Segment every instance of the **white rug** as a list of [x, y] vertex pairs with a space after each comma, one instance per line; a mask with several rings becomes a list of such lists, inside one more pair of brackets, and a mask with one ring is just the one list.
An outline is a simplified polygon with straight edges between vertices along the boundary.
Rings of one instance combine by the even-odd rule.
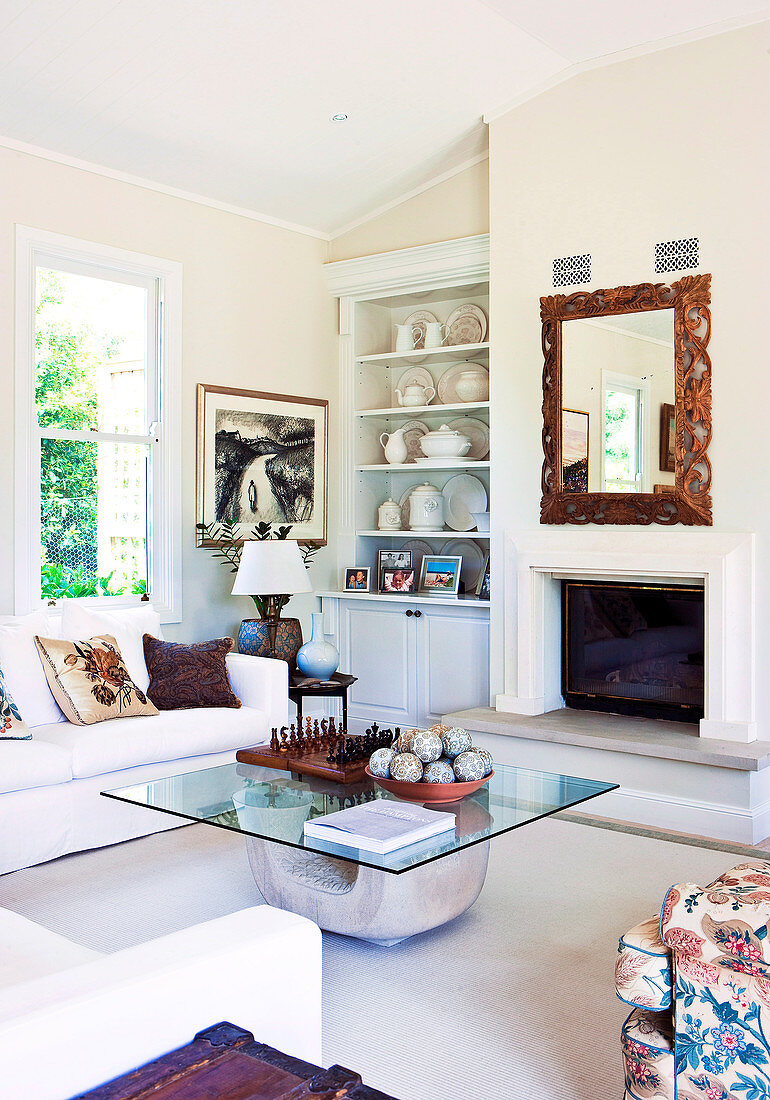
[[[497, 1100], [615, 1100], [622, 1094], [617, 1033], [627, 1010], [615, 998], [612, 979], [618, 935], [658, 909], [668, 885], [677, 880], [707, 882], [744, 856], [548, 818], [493, 840], [488, 878], [476, 906], [449, 925], [387, 950], [329, 934], [324, 935], [325, 1062], [355, 1067], [366, 1082], [402, 1100], [453, 1100], [474, 1096]], [[242, 838], [218, 829], [196, 825], [106, 849], [76, 855], [0, 878], [0, 904], [92, 948], [110, 952], [261, 901], [249, 871]]]

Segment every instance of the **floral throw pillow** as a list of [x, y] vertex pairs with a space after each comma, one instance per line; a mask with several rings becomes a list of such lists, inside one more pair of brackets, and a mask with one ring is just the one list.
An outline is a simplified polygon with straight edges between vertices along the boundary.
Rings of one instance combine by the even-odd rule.
[[59, 707], [70, 722], [80, 725], [88, 725], [113, 718], [156, 715], [158, 711], [142, 690], [131, 680], [114, 636], [105, 634], [81, 641], [72, 641], [35, 637], [35, 642], [50, 689]]
[[32, 739], [32, 734], [22, 717], [6, 684], [2, 671], [0, 669], [0, 740]]

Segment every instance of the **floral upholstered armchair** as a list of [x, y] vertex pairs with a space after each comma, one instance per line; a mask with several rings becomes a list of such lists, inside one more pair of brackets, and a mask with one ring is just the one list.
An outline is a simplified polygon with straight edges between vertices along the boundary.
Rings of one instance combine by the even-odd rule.
[[767, 939], [770, 916], [770, 863], [744, 863], [728, 871], [706, 888], [691, 884], [671, 886], [664, 900], [660, 915], [640, 923], [620, 939], [615, 982], [619, 997], [634, 1007], [621, 1029], [621, 1045], [625, 1076], [624, 1100], [770, 1100], [770, 946]]

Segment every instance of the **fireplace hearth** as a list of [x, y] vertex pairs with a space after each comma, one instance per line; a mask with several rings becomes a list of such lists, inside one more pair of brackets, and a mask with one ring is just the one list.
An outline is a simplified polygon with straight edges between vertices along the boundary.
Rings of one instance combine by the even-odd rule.
[[562, 580], [562, 691], [567, 707], [694, 723], [704, 716], [704, 591], [702, 586], [644, 583], [644, 584], [575, 580]]

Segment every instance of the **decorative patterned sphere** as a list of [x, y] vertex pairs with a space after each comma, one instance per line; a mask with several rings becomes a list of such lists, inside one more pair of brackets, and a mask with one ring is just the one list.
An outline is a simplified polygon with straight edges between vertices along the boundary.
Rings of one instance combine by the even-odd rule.
[[443, 736], [443, 746], [444, 754], [450, 758], [454, 758], [472, 748], [472, 742], [471, 735], [465, 730], [459, 727], [448, 728]]
[[423, 773], [423, 782], [434, 783], [451, 783], [455, 782], [455, 774], [451, 764], [447, 759], [443, 758], [436, 761], [426, 764]]
[[391, 762], [390, 767], [390, 778], [402, 782], [418, 782], [422, 779], [423, 771], [423, 765], [413, 753], [405, 752], [396, 755]]
[[437, 734], [442, 738], [448, 732], [451, 727], [441, 723], [437, 723], [430, 727], [430, 731]]
[[438, 760], [442, 754], [442, 741], [440, 736], [430, 730], [416, 732], [412, 737], [410, 750], [424, 765]]
[[375, 751], [370, 757], [369, 764], [369, 768], [372, 774], [381, 778], [389, 778], [390, 774], [390, 766], [392, 761], [396, 754], [394, 748], [383, 747]]
[[493, 759], [490, 753], [486, 750], [477, 748], [473, 750], [479, 754], [483, 759], [485, 767], [484, 776], [489, 775], [493, 769]]
[[401, 732], [399, 736], [394, 743], [394, 747], [398, 753], [403, 753], [411, 751], [411, 744], [413, 736], [420, 731], [415, 729], [410, 729]]
[[457, 781], [466, 782], [483, 778], [485, 774], [485, 762], [479, 753], [474, 750], [461, 752], [454, 760], [453, 765]]

